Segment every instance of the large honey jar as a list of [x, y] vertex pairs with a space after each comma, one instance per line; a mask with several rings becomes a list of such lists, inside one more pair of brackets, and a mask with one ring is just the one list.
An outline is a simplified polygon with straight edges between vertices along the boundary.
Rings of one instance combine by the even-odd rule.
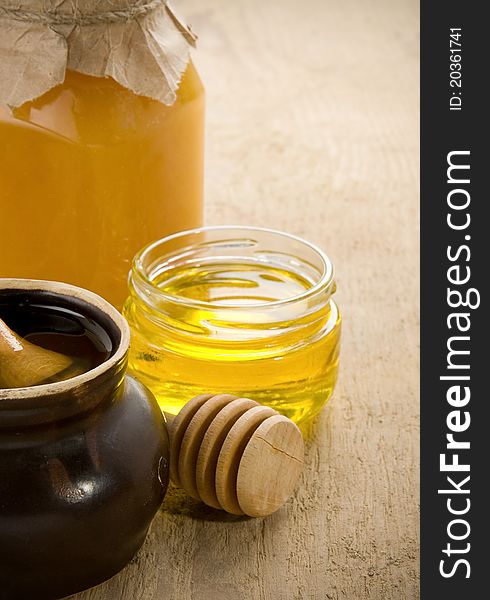
[[[3, 3], [0, 18], [0, 52], [3, 62], [0, 72], [0, 277], [18, 277], [64, 281], [92, 290], [120, 307], [126, 295], [126, 281], [132, 257], [140, 247], [165, 235], [202, 224], [203, 129], [204, 95], [200, 78], [188, 56], [193, 34], [179, 22], [165, 1], [117, 0], [67, 2], [28, 0], [19, 11], [16, 1]], [[21, 80], [18, 72], [26, 67]]]

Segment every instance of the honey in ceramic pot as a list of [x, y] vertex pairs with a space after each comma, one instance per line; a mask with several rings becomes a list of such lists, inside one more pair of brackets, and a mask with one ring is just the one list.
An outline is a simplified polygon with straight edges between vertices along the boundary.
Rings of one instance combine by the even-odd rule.
[[[126, 373], [130, 334], [127, 323], [114, 307], [93, 293], [63, 283], [0, 278], [0, 318], [15, 332], [59, 351], [69, 353], [96, 366], [74, 377], [52, 382], [41, 381], [33, 385], [0, 386], [0, 596], [2, 600], [34, 599], [45, 600], [66, 597], [112, 577], [130, 561], [143, 543], [149, 526], [163, 499], [168, 483], [169, 446], [165, 423], [155, 399], [147, 389]], [[5, 372], [4, 353], [9, 347], [8, 331], [0, 323], [0, 378]], [[27, 356], [21, 368], [31, 374]]]
[[5, 302], [8, 298], [0, 298], [0, 388], [9, 388], [26, 387], [60, 382], [87, 372], [102, 364], [111, 355], [112, 343], [109, 337], [98, 324], [73, 310], [51, 306], [42, 302], [33, 302], [27, 297], [16, 303]]

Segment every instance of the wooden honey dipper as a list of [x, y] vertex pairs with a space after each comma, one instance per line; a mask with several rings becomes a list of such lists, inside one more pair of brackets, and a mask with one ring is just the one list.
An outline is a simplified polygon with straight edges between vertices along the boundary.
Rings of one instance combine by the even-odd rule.
[[82, 373], [87, 369], [82, 359], [77, 359], [52, 351], [37, 346], [20, 337], [7, 326], [4, 321], [0, 318], [0, 388], [13, 388], [28, 387], [56, 381], [66, 380]]
[[304, 442], [300, 430], [291, 420], [272, 409], [249, 399], [226, 394], [214, 395], [209, 394], [195, 397], [183, 407], [178, 415], [170, 419], [169, 427], [171, 448], [170, 471], [173, 481], [193, 497], [214, 508], [224, 510], [232, 514], [259, 517], [270, 515], [281, 507], [292, 493], [302, 470], [304, 457]]

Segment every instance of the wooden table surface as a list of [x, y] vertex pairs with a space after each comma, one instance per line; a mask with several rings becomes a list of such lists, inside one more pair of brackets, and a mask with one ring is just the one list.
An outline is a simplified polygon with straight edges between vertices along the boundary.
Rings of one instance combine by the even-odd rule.
[[418, 33], [418, 2], [411, 0], [182, 0], [174, 3], [201, 38], [195, 60], [207, 89], [206, 219], [208, 224], [246, 224], [275, 227], [304, 237], [324, 247], [336, 265], [339, 303], [344, 317], [341, 377], [333, 398], [309, 432], [306, 469], [295, 496], [272, 518], [251, 520], [232, 519], [202, 507], [171, 489], [140, 553], [126, 569], [104, 585], [73, 597], [77, 600], [288, 600], [292, 599], [403, 600], [418, 598]]

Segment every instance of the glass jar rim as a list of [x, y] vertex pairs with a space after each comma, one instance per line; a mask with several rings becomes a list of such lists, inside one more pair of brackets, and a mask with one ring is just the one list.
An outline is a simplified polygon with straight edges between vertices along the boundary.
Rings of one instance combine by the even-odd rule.
[[[158, 292], [159, 299], [182, 306], [198, 309], [210, 309], [217, 308], [221, 311], [232, 310], [244, 310], [251, 311], [277, 308], [310, 299], [320, 294], [326, 294], [330, 295], [335, 291], [334, 270], [332, 262], [326, 253], [314, 244], [298, 236], [275, 229], [252, 226], [232, 225], [221, 225], [219, 226], [205, 226], [175, 233], [155, 241], [142, 248], [134, 257], [132, 265], [132, 270], [129, 275], [130, 280], [136, 278], [138, 283], [142, 283], [147, 292], [152, 293]], [[273, 235], [283, 239], [298, 243], [316, 254], [321, 261], [322, 269], [318, 281], [305, 291], [287, 298], [245, 306], [241, 304], [220, 304], [210, 301], [197, 300], [164, 292], [154, 284], [152, 280], [147, 274], [147, 270], [144, 264], [146, 259], [150, 253], [160, 246], [177, 239], [206, 232], [257, 233]], [[162, 253], [161, 258], [165, 257], [166, 253]]]

